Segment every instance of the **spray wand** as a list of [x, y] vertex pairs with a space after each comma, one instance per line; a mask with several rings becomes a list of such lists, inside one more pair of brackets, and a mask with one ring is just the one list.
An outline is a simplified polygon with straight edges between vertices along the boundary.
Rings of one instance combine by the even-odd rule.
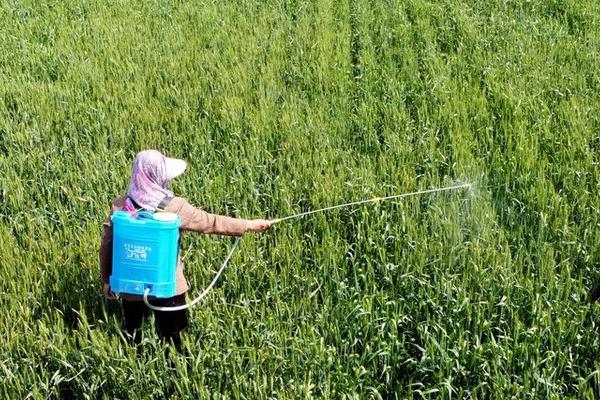
[[[462, 189], [471, 188], [471, 183], [457, 185], [432, 189], [400, 194], [383, 197], [378, 197], [370, 199], [346, 203], [300, 213], [276, 219], [270, 221], [272, 225], [288, 220], [300, 218], [320, 212], [325, 212], [337, 209], [360, 205], [370, 203], [374, 203], [407, 197]], [[160, 307], [152, 305], [148, 302], [149, 288], [145, 290], [143, 297], [144, 302], [150, 309], [158, 311], [177, 311], [186, 309], [194, 305], [207, 295], [214, 286], [227, 265], [236, 248], [238, 247], [241, 238], [237, 236], [224, 262], [207, 288], [197, 297], [191, 302], [185, 305], [173, 307]]]

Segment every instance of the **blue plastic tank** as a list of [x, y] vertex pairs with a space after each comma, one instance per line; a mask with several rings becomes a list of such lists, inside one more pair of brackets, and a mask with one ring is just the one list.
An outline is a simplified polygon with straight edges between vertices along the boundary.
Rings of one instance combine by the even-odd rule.
[[113, 246], [112, 273], [109, 279], [111, 290], [115, 293], [125, 293], [139, 295], [143, 295], [146, 288], [151, 289], [149, 295], [160, 298], [171, 297], [175, 295], [176, 287], [176, 271], [179, 243], [179, 228], [182, 220], [175, 214], [169, 213], [154, 213], [142, 211], [135, 216], [125, 211], [115, 211], [111, 217], [113, 226]]

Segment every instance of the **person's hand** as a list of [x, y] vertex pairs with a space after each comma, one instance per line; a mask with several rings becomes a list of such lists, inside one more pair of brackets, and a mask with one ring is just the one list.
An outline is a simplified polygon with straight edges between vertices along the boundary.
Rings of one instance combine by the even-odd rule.
[[115, 294], [112, 292], [110, 287], [109, 283], [104, 283], [103, 290], [105, 297], [109, 300], [115, 300], [116, 298]]
[[255, 232], [262, 232], [269, 228], [272, 224], [272, 222], [267, 220], [261, 219], [256, 219], [254, 220], [248, 220], [247, 223], [246, 231]]

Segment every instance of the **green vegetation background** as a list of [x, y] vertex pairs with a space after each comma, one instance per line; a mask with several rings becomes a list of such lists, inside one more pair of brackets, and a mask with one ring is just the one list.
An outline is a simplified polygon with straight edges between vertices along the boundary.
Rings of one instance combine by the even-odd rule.
[[[600, 255], [600, 4], [594, 0], [468, 1], [395, 0], [235, 1], [4, 1], [0, 2], [0, 397], [5, 398], [283, 398], [592, 398], [600, 396], [600, 308], [588, 295], [599, 278]], [[101, 226], [113, 197], [125, 191], [134, 154], [149, 147], [189, 160], [189, 171], [174, 183], [173, 190], [211, 212], [248, 217], [277, 217], [342, 202], [472, 181], [476, 189], [334, 212], [280, 225], [267, 234], [247, 237], [216, 290], [192, 312], [186, 340], [191, 357], [172, 372], [150, 324], [146, 328], [144, 350], [137, 355], [121, 339], [119, 307], [104, 301], [98, 279], [97, 252]], [[183, 242], [193, 295], [205, 286], [226, 252], [229, 240], [187, 235]]]

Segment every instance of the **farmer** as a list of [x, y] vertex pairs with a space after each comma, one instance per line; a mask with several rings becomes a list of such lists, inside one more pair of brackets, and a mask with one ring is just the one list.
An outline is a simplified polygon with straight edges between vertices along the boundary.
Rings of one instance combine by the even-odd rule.
[[[160, 210], [177, 214], [181, 220], [180, 230], [192, 231], [200, 233], [239, 236], [247, 232], [261, 232], [272, 226], [270, 221], [260, 219], [248, 220], [212, 214], [191, 205], [183, 198], [174, 196], [167, 188], [171, 180], [184, 172], [187, 166], [185, 161], [166, 157], [157, 150], [146, 150], [137, 154], [133, 164], [131, 179], [126, 195], [113, 200], [111, 213], [120, 210], [135, 212], [143, 209], [151, 211]], [[142, 300], [142, 296], [124, 293], [121, 298], [124, 320], [124, 327], [128, 341], [137, 346], [141, 341], [141, 327], [143, 319], [149, 314], [149, 310]], [[183, 352], [180, 333], [188, 325], [187, 310], [178, 311], [154, 311], [157, 334], [162, 341], [172, 343], [180, 353]], [[112, 270], [112, 225], [110, 215], [103, 224], [103, 232], [99, 251], [100, 273], [104, 293], [107, 299], [112, 300], [117, 299], [110, 287], [109, 280]], [[183, 263], [178, 255], [176, 270], [176, 293], [174, 297], [152, 300], [153, 305], [167, 307], [185, 305], [188, 286], [183, 273]]]

